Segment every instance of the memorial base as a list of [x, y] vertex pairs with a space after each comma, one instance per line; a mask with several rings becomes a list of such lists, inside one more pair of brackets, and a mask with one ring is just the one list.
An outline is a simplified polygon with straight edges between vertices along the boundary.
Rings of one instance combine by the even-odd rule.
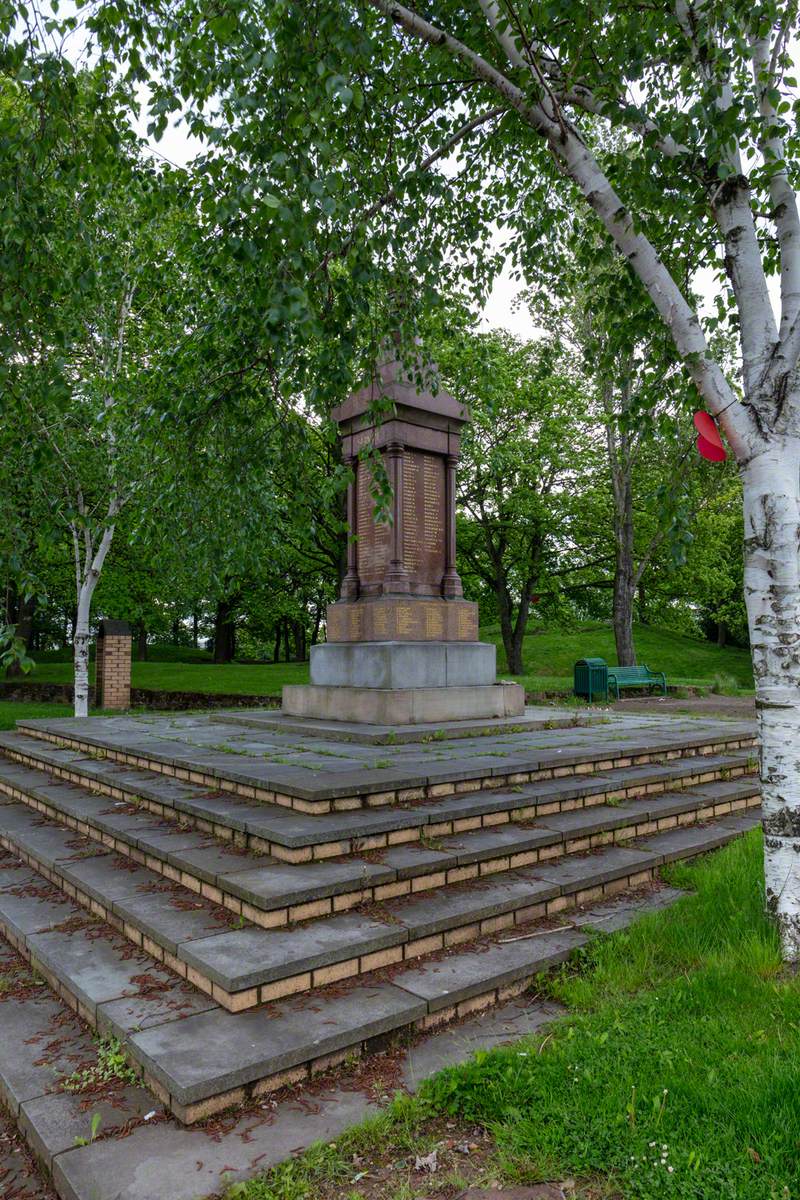
[[496, 678], [496, 648], [493, 643], [471, 642], [439, 642], [388, 641], [363, 643], [326, 642], [312, 647], [310, 661], [310, 682], [314, 685], [379, 689], [442, 688], [457, 686], [477, 687], [495, 684]]
[[524, 688], [511, 682], [477, 686], [387, 688], [310, 685], [288, 685], [283, 688], [282, 711], [286, 715], [318, 719], [381, 725], [438, 724], [451, 721], [511, 717], [524, 715]]
[[351, 601], [340, 600], [327, 608], [327, 641], [333, 643], [382, 642], [386, 641], [471, 642], [477, 641], [479, 634], [477, 603], [459, 599], [448, 600], [430, 596], [394, 596], [388, 595]]

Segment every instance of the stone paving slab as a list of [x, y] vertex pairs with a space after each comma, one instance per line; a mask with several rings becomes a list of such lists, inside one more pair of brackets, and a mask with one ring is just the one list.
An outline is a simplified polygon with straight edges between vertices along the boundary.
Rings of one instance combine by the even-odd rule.
[[406, 940], [408, 933], [402, 926], [371, 920], [356, 914], [343, 914], [293, 928], [266, 930], [259, 928], [232, 930], [181, 945], [178, 957], [230, 992], [234, 992], [289, 977], [393, 946]]
[[0, 1108], [0, 1195], [6, 1200], [55, 1200], [55, 1194], [45, 1181], [22, 1135], [16, 1125]]
[[2, 810], [1, 831], [13, 835], [15, 842], [31, 853], [48, 868], [52, 868], [60, 860], [66, 861], [76, 859], [79, 836], [75, 832], [54, 823], [45, 823], [42, 817], [25, 805], [6, 806]]
[[466, 834], [458, 834], [437, 839], [438, 844], [444, 849], [451, 852], [459, 865], [466, 865], [483, 860], [495, 854], [499, 856], [522, 852], [554, 843], [553, 830], [545, 824], [543, 818], [543, 825], [538, 824], [535, 828], [508, 824], [486, 828]]
[[720, 823], [736, 834], [745, 833], [762, 825], [762, 815], [760, 810], [753, 810], [725, 817], [721, 819]]
[[626, 928], [642, 916], [669, 907], [687, 895], [683, 890], [671, 887], [663, 886], [641, 896], [632, 898], [622, 897], [618, 900], [569, 913], [568, 918], [571, 924], [579, 928], [587, 928], [602, 934], [609, 934]]
[[520, 871], [505, 874], [473, 884], [466, 884], [437, 891], [415, 900], [396, 901], [385, 905], [385, 909], [392, 918], [409, 930], [409, 936], [426, 937], [465, 924], [487, 919], [518, 908], [541, 903], [560, 894], [561, 889], [557, 883], [539, 877], [537, 873]]
[[[234, 726], [313, 737], [318, 737], [366, 745], [379, 745], [423, 742], [431, 737], [431, 725], [384, 726], [353, 722], [335, 722], [316, 719], [291, 717], [273, 709], [217, 711], [212, 720]], [[546, 708], [527, 707], [524, 713], [514, 718], [493, 718], [444, 722], [434, 728], [448, 739], [522, 732], [551, 728], [558, 724], [569, 728], [577, 723], [595, 724], [604, 722], [605, 714], [589, 709], [581, 709], [579, 715], [571, 708]]]
[[234, 919], [233, 915], [198, 897], [187, 889], [164, 882], [160, 891], [137, 892], [114, 902], [114, 913], [175, 956], [181, 943], [211, 937], [232, 927]]
[[3, 1035], [0, 1039], [0, 1095], [7, 1108], [15, 1115], [24, 1102], [52, 1091], [61, 1079], [97, 1057], [93, 1040], [82, 1023], [43, 985], [40, 992], [22, 999], [10, 996], [0, 1000], [0, 1025]]
[[716, 800], [734, 800], [753, 794], [754, 790], [758, 790], [759, 785], [758, 776], [739, 777], [734, 779], [724, 779], [695, 785], [692, 790], [703, 796], [712, 797]]
[[138, 1121], [146, 1115], [161, 1116], [165, 1109], [142, 1087], [129, 1085], [109, 1088], [107, 1094], [85, 1096], [62, 1092], [37, 1097], [22, 1104], [19, 1116], [19, 1124], [38, 1159], [50, 1170], [54, 1157], [76, 1147], [76, 1139], [92, 1140], [92, 1121], [97, 1115], [100, 1119], [98, 1134], [109, 1136], [123, 1129], [128, 1122]]
[[379, 1111], [361, 1092], [332, 1091], [314, 1097], [313, 1106], [282, 1105], [277, 1113], [262, 1120], [252, 1114], [239, 1118], [223, 1136], [215, 1138], [198, 1129], [181, 1129], [173, 1123], [140, 1127], [122, 1141], [100, 1141], [58, 1156], [54, 1162], [54, 1179], [62, 1200], [198, 1200], [283, 1161], [293, 1149], [301, 1149], [316, 1141], [330, 1142], [350, 1126]]
[[[393, 855], [389, 852], [384, 855], [380, 864], [357, 859], [340, 862], [321, 861], [310, 864], [291, 865], [277, 860], [270, 861], [268, 866], [257, 866], [224, 876], [225, 890], [258, 907], [266, 910], [300, 904], [323, 896], [333, 896], [391, 881], [398, 877]], [[434, 858], [450, 861], [450, 856], [421, 850], [422, 855], [429, 856], [419, 860], [418, 865], [421, 870]]]
[[134, 893], [142, 887], [158, 886], [163, 878], [160, 874], [138, 864], [118, 853], [102, 853], [102, 846], [95, 842], [90, 846], [90, 855], [73, 862], [65, 859], [58, 860], [57, 871], [71, 883], [102, 903], [112, 902]]
[[110, 928], [98, 922], [70, 933], [60, 930], [28, 936], [27, 943], [36, 959], [66, 985], [69, 989], [92, 1013], [105, 1001], [139, 993], [149, 984], [141, 982], [144, 978], [156, 985], [169, 985], [174, 978], [147, 955], [139, 952], [120, 936], [114, 935]]
[[[633, 801], [618, 805], [593, 805], [546, 815], [536, 820], [536, 827], [559, 833], [565, 839], [587, 836], [610, 829], [622, 828], [636, 820], [643, 821], [648, 820], [650, 807], [649, 798], [644, 798], [640, 801]], [[690, 801], [687, 806], [692, 807]]]
[[185, 848], [178, 846], [166, 855], [168, 861], [196, 877], [209, 883], [213, 883], [219, 878], [250, 868], [253, 862], [254, 854], [233, 848], [207, 837], [205, 845]]
[[419, 843], [409, 843], [380, 851], [380, 864], [390, 870], [396, 880], [403, 880], [452, 866], [456, 861], [455, 853], [443, 850], [429, 848]]
[[575, 929], [556, 933], [544, 933], [534, 936], [509, 934], [507, 939], [471, 952], [463, 952], [398, 972], [392, 977], [395, 985], [424, 1000], [431, 1013], [486, 992], [489, 978], [493, 987], [502, 987], [543, 971], [566, 960], [577, 948], [586, 943], [587, 937]]
[[105, 1002], [98, 1006], [95, 1015], [99, 1032], [103, 1035], [110, 1034], [123, 1041], [129, 1034], [158, 1025], [164, 1025], [200, 1013], [219, 1010], [219, 1006], [210, 998], [183, 980], [176, 977], [165, 988], [162, 983], [157, 989]]
[[426, 1014], [426, 1004], [391, 984], [379, 984], [321, 998], [307, 997], [252, 1012], [234, 1014], [220, 1010], [188, 1017], [175, 1024], [155, 1026], [131, 1036], [130, 1043], [136, 1056], [182, 1105], [233, 1089], [317, 1057], [322, 1056], [412, 1023]]
[[8, 852], [0, 849], [0, 893], [16, 888], [24, 887], [31, 884], [38, 885], [42, 883], [42, 877], [25, 864], [22, 860]]
[[636, 849], [618, 846], [611, 846], [587, 855], [572, 855], [561, 858], [551, 864], [538, 864], [534, 869], [537, 876], [558, 885], [562, 893], [581, 887], [591, 887], [608, 882], [625, 874], [632, 874], [657, 867], [663, 861], [659, 848], [661, 844], [660, 839], [670, 834], [660, 834], [648, 841], [636, 841]]
[[[350, 744], [354, 767], [338, 756], [328, 757], [322, 765], [312, 739], [299, 734], [295, 756], [311, 755], [309, 762], [320, 771], [267, 760], [286, 747], [286, 739], [272, 731], [251, 731], [261, 736], [238, 738], [236, 729], [212, 718], [204, 728], [172, 719], [94, 718], [79, 722], [74, 719], [20, 722], [21, 730], [43, 730], [62, 737], [78, 736], [100, 748], [137, 753], [168, 766], [179, 766], [191, 762], [208, 773], [235, 782], [287, 791], [301, 799], [322, 800], [396, 787], [411, 787], [436, 780], [465, 778], [463, 762], [470, 753], [486, 762], [487, 740], [466, 738], [450, 768], [431, 769], [430, 759], [422, 753], [402, 756], [402, 768], [373, 769], [366, 757], [370, 748]], [[656, 750], [701, 743], [713, 735], [715, 741], [753, 735], [751, 723], [686, 722], [675, 719], [611, 715], [610, 720], [589, 730], [541, 730], [496, 738], [490, 773], [503, 774], [524, 760], [530, 770], [534, 763], [588, 761], [638, 739], [640, 747]], [[533, 753], [536, 741], [563, 731], [562, 745], [547, 754]], [[575, 754], [563, 753], [565, 739], [586, 747]], [[226, 754], [213, 748], [215, 744], [226, 746]], [[159, 736], [159, 731], [170, 733], [168, 737]]]
[[0, 893], [0, 919], [3, 925], [19, 939], [35, 932], [47, 931], [76, 916], [83, 915], [83, 911], [67, 899], [64, 894], [51, 887], [40, 877], [38, 883], [31, 883], [25, 888], [15, 889], [19, 894], [6, 890]]
[[[664, 832], [651, 839], [644, 839], [637, 843], [645, 852], [650, 849], [659, 854], [663, 862], [671, 862], [688, 858], [720, 847], [732, 839], [736, 834], [754, 826], [742, 822], [740, 829], [723, 819], [712, 824], [701, 826], [686, 826]], [[748, 818], [752, 822], [758, 823], [758, 818]]]

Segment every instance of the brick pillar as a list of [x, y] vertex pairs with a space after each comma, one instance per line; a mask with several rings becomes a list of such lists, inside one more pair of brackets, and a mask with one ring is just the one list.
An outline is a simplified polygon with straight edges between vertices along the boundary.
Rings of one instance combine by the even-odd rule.
[[128, 622], [103, 619], [100, 624], [96, 650], [95, 704], [105, 709], [126, 709], [130, 707], [131, 697], [131, 637]]

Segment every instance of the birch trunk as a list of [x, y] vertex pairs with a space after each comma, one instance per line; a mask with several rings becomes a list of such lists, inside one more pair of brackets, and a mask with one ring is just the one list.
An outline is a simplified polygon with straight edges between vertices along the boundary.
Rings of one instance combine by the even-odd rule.
[[774, 435], [768, 448], [743, 465], [745, 544], [745, 594], [750, 632], [760, 737], [763, 820], [765, 840], [765, 883], [767, 908], [778, 924], [784, 960], [794, 963], [800, 958], [800, 438]]
[[78, 604], [73, 645], [74, 677], [74, 717], [88, 717], [89, 703], [89, 659], [91, 602], [96, 582], [89, 577], [83, 581], [78, 597]]
[[[89, 651], [91, 606], [94, 593], [115, 532], [114, 523], [105, 527], [96, 553], [92, 554], [93, 549], [91, 535], [84, 529], [85, 557], [81, 571], [79, 531], [74, 526], [72, 531], [75, 544], [77, 605], [73, 643], [74, 685], [74, 717], [79, 718], [88, 716], [89, 700]], [[116, 500], [112, 500], [109, 510], [109, 517], [113, 518], [119, 509]]]

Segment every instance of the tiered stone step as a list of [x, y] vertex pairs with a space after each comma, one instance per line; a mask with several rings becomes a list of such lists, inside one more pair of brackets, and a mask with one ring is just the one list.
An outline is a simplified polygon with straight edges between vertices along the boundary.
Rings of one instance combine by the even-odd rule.
[[[691, 778], [707, 781], [681, 791], [645, 795], [617, 805], [593, 805], [556, 812], [526, 824], [505, 823], [441, 838], [436, 844], [395, 847], [375, 856], [289, 866], [130, 809], [109, 808], [107, 800], [78, 786], [50, 781], [41, 770], [0, 762], [0, 794], [6, 798], [0, 829], [1, 843], [80, 903], [233, 1012], [417, 957], [500, 927], [582, 901], [586, 873], [579, 870], [574, 887], [564, 886], [571, 869], [568, 863], [557, 873], [562, 889], [553, 891], [553, 872], [564, 857], [757, 806], [759, 789], [752, 777], [714, 778], [748, 769], [743, 752], [733, 756], [689, 759]], [[664, 768], [631, 769], [613, 784], [623, 792], [665, 786]], [[610, 864], [621, 887], [639, 883], [636, 853], [621, 847]], [[434, 922], [427, 917], [427, 892], [449, 885], [433, 902]], [[370, 901], [382, 903], [376, 915], [363, 909]], [[675, 763], [669, 772], [682, 778], [683, 763]], [[349, 823], [353, 814], [341, 814], [336, 819]]]
[[[578, 755], [552, 754], [558, 765], [539, 769], [547, 778], [498, 786], [493, 779], [448, 768], [449, 780], [432, 785], [437, 794], [428, 797], [417, 794], [392, 807], [314, 815], [289, 812], [277, 805], [245, 800], [233, 801], [227, 793], [206, 791], [147, 770], [123, 768], [113, 762], [85, 758], [79, 750], [59, 749], [19, 733], [0, 734], [0, 751], [11, 760], [160, 817], [176, 818], [186, 830], [187, 826], [285, 862], [302, 863], [387, 848], [517, 821], [529, 821], [554, 813], [702, 784], [717, 778], [735, 778], [753, 771], [755, 762], [747, 740], [737, 735], [724, 742], [699, 742], [682, 757], [673, 749], [663, 751], [643, 750], [611, 760], [602, 749]], [[108, 821], [95, 827], [101, 836], [115, 834]]]
[[[94, 1027], [120, 1038], [131, 1061], [141, 1069], [144, 1082], [180, 1120], [188, 1124], [331, 1067], [345, 1057], [383, 1047], [387, 1037], [403, 1029], [428, 1029], [521, 992], [537, 974], [568, 957], [586, 939], [578, 918], [573, 924], [560, 915], [555, 929], [530, 922], [540, 912], [560, 912], [572, 902], [597, 900], [628, 884], [652, 878], [661, 863], [714, 849], [753, 826], [758, 818], [754, 812], [721, 818], [709, 825], [667, 830], [627, 848], [611, 847], [543, 869], [540, 879], [518, 872], [516, 888], [527, 887], [528, 908], [508, 908], [509, 898], [494, 897], [494, 917], [487, 897], [473, 942], [430, 954], [426, 961], [400, 964], [359, 981], [264, 1005], [247, 1013], [230, 1013], [105, 923], [82, 914], [63, 891], [43, 883], [42, 876], [8, 854], [0, 857], [0, 930], [73, 1010]], [[416, 930], [451, 928], [455, 891], [417, 901]], [[516, 920], [519, 926], [508, 939], [496, 934]]]
[[[69, 1004], [92, 1025], [119, 1036], [150, 1087], [187, 1124], [333, 1064], [335, 1055], [361, 1051], [400, 1029], [425, 1028], [495, 1001], [570, 953], [584, 936], [563, 914], [654, 881], [661, 863], [719, 847], [754, 823], [758, 798], [750, 727], [704, 723], [681, 727], [637, 720], [611, 727], [506, 736], [462, 739], [457, 748], [402, 746], [393, 762], [377, 767], [364, 747], [339, 752], [311, 738], [292, 748], [284, 735], [247, 730], [220, 751], [220, 724], [208, 719], [118, 718], [87, 722], [44, 722], [0, 739], [0, 843], [10, 858], [0, 880], [0, 928]], [[261, 786], [266, 780], [312, 808], [300, 812]], [[166, 745], [173, 757], [185, 779], [166, 773]], [[384, 771], [391, 787], [375, 793], [373, 777]], [[206, 774], [213, 766], [215, 791], [209, 794]]]
[[[151, 729], [134, 717], [79, 721], [73, 719], [19, 722], [19, 732], [91, 758], [103, 759], [207, 789], [211, 788], [243, 798], [315, 815], [360, 809], [407, 805], [471, 791], [492, 790], [641, 764], [651, 764], [696, 754], [723, 754], [752, 747], [756, 742], [750, 725], [696, 722], [697, 732], [661, 730], [652, 725], [602, 736], [602, 725], [575, 731], [566, 746], [541, 740], [541, 749], [529, 739], [515, 747], [514, 737], [463, 739], [455, 762], [444, 741], [442, 754], [436, 746], [393, 748], [393, 759], [373, 761], [352, 749], [347, 754], [335, 743], [303, 746], [296, 765], [281, 758], [280, 747], [292, 747], [288, 736], [243, 730], [206, 718], [153, 721]], [[175, 737], [164, 736], [174, 727]], [[366, 750], [374, 758], [374, 747]]]

